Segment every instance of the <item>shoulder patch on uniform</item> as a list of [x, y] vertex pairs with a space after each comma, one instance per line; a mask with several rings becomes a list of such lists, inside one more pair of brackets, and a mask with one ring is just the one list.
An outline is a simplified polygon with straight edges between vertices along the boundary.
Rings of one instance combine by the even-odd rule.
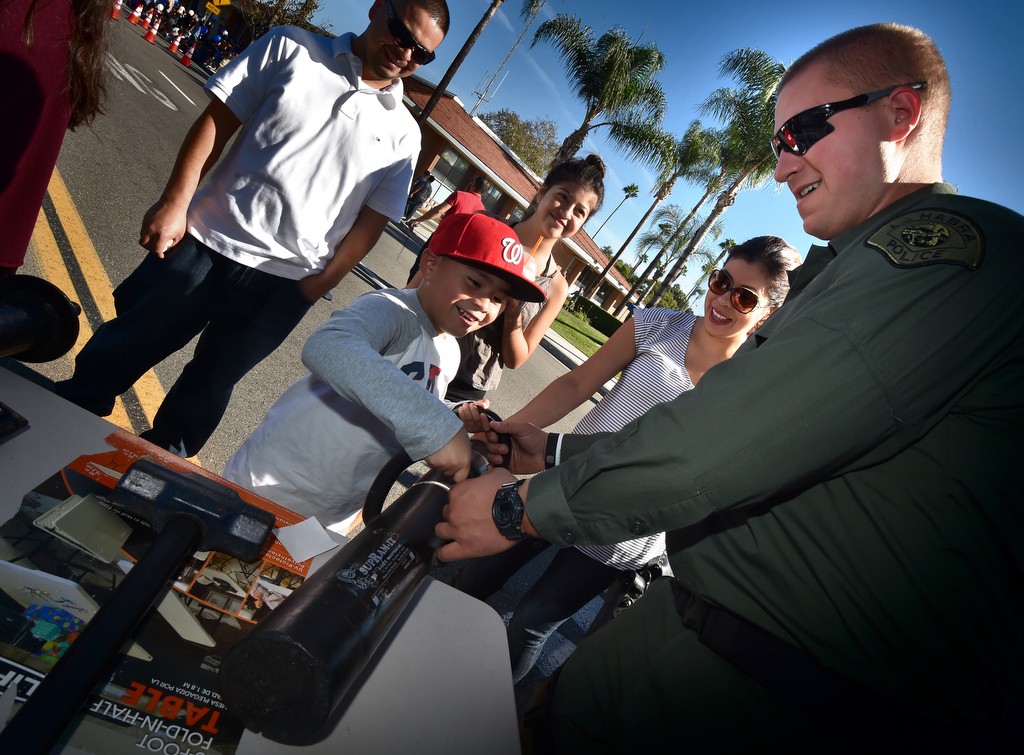
[[913, 267], [935, 264], [956, 264], [965, 266], [973, 270], [977, 269], [983, 257], [984, 241], [981, 232], [972, 220], [961, 215], [938, 209], [920, 209], [899, 217], [880, 228], [866, 240], [867, 245], [881, 251], [891, 263], [899, 267]]

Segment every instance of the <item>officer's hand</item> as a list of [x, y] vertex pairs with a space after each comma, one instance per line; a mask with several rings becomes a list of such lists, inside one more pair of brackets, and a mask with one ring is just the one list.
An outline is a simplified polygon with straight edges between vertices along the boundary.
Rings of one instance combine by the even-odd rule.
[[501, 485], [516, 478], [504, 469], [495, 469], [475, 478], [460, 482], [451, 489], [448, 503], [443, 510], [443, 521], [436, 525], [435, 534], [442, 540], [451, 541], [437, 551], [438, 558], [444, 562], [494, 554], [508, 549], [516, 543], [507, 539], [498, 531], [492, 517], [492, 506], [495, 494]]
[[[486, 438], [487, 457], [491, 464], [500, 465], [507, 454], [511, 454], [507, 468], [512, 472], [520, 475], [537, 473], [545, 469], [545, 453], [548, 433], [532, 424], [512, 419], [501, 421], [491, 421]], [[511, 449], [506, 443], [502, 442], [500, 434], [507, 434], [511, 440]]]

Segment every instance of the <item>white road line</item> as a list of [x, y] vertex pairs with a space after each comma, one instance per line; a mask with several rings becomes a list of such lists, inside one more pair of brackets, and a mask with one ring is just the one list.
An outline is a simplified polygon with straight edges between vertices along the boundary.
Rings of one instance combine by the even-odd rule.
[[193, 101], [178, 87], [160, 70], [160, 73], [182, 96], [194, 106], [197, 104]]

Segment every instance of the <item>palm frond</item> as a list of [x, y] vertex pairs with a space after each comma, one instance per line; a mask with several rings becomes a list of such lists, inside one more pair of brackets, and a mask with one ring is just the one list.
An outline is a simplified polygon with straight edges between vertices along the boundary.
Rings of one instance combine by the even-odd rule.
[[665, 146], [664, 139], [664, 132], [648, 120], [640, 117], [633, 117], [621, 122], [608, 122], [610, 138], [618, 151], [641, 164], [651, 166], [658, 165], [663, 158]]
[[520, 15], [523, 20], [530, 21], [536, 18], [540, 11], [546, 3], [546, 0], [524, 0], [521, 9]]

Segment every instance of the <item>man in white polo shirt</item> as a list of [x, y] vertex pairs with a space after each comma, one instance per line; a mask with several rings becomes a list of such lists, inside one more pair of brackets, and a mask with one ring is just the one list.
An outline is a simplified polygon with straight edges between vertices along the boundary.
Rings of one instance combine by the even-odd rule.
[[[185, 456], [196, 455], [217, 427], [237, 381], [282, 343], [315, 301], [335, 287], [375, 244], [388, 221], [402, 218], [420, 142], [420, 129], [402, 102], [402, 78], [431, 61], [449, 26], [446, 0], [373, 0], [365, 31], [329, 39], [295, 27], [274, 28], [206, 83], [212, 101], [187, 134], [163, 194], [143, 219], [139, 243], [153, 253], [113, 292], [118, 316], [98, 329], [77, 358], [73, 378], [56, 384], [57, 393], [102, 417], [112, 412], [115, 397], [128, 390], [147, 370], [201, 334], [193, 356], [163, 402], [145, 439]], [[218, 164], [222, 149], [237, 131], [235, 141]]]

